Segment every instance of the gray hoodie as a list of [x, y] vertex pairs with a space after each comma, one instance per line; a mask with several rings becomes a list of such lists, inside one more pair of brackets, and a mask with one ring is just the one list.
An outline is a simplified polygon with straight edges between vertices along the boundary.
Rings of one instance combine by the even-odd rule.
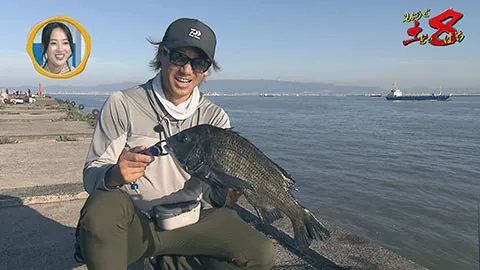
[[[104, 179], [107, 171], [116, 163], [122, 151], [141, 145], [150, 146], [185, 129], [201, 124], [209, 124], [224, 128], [230, 128], [230, 119], [224, 110], [210, 101], [201, 94], [199, 104], [194, 114], [184, 120], [178, 120], [170, 116], [161, 104], [152, 88], [152, 79], [142, 85], [117, 92], [108, 97], [100, 111], [87, 157], [83, 173], [83, 182], [85, 190], [90, 194], [96, 189], [110, 190], [105, 186]], [[129, 184], [119, 188], [130, 195], [138, 208], [148, 212], [153, 205], [181, 202], [200, 198], [210, 203], [211, 190], [206, 184], [194, 178], [190, 179], [190, 175], [175, 163], [171, 155], [159, 156], [146, 168], [145, 175], [137, 180], [138, 190], [132, 190]], [[156, 131], [161, 126], [164, 131], [159, 133]]]

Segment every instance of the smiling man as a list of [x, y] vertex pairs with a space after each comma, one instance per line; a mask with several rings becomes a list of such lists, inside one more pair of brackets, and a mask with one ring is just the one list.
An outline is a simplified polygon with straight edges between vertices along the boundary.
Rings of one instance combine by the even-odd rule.
[[[143, 258], [150, 258], [157, 269], [271, 269], [273, 262], [273, 246], [269, 239], [249, 226], [235, 212], [223, 206], [235, 203], [243, 193], [238, 190], [213, 189], [184, 171], [170, 155], [151, 156], [139, 153], [157, 142], [195, 125], [209, 124], [224, 128], [230, 128], [230, 120], [224, 110], [203, 96], [198, 87], [211, 69], [220, 70], [215, 58], [216, 38], [212, 29], [197, 19], [182, 18], [170, 23], [161, 42], [150, 42], [159, 48], [150, 65], [158, 74], [141, 86], [116, 92], [107, 99], [100, 112], [85, 165], [83, 182], [89, 197], [81, 211], [76, 235], [77, 241], [75, 256], [77, 260], [84, 261], [89, 269], [126, 269], [127, 265]], [[178, 208], [184, 217], [173, 221], [169, 217], [178, 215]], [[162, 212], [162, 218], [155, 214]]]

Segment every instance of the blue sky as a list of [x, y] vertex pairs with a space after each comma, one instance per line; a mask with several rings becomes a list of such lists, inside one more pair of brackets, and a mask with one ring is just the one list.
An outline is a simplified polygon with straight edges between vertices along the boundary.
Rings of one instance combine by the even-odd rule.
[[[161, 39], [166, 28], [170, 22], [179, 17], [195, 17], [209, 24], [215, 31], [218, 39], [216, 57], [223, 71], [211, 74], [210, 79], [273, 79], [293, 81], [322, 82], [350, 85], [368, 85], [389, 88], [394, 80], [402, 87], [463, 87], [480, 89], [480, 55], [478, 51], [480, 47], [480, 1], [475, 0], [463, 1], [348, 1], [344, 0], [332, 1], [168, 1], [151, 0], [145, 1], [68, 1], [55, 2], [20, 1], [3, 0], [0, 21], [0, 86], [30, 85], [40, 83], [47, 85], [90, 85], [128, 81], [144, 81], [155, 75], [147, 65], [155, 53], [154, 47], [147, 42], [146, 38]], [[63, 15], [73, 17], [85, 27], [91, 38], [91, 54], [84, 72], [71, 79], [51, 79], [36, 72], [26, 52], [25, 46], [29, 31], [36, 23], [55, 15]], [[464, 42], [445, 47], [414, 44], [403, 46], [402, 40], [409, 38], [406, 31], [413, 23], [403, 23], [403, 14], [408, 11], [424, 10], [430, 8], [431, 17], [451, 7], [465, 15], [455, 26], [465, 34]], [[425, 18], [420, 20], [423, 33], [434, 34]]]

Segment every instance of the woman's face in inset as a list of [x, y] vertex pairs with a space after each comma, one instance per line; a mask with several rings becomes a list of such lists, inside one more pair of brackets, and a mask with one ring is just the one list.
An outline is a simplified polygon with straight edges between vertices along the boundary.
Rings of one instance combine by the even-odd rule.
[[72, 53], [71, 49], [71, 45], [68, 40], [66, 33], [60, 28], [55, 28], [51, 33], [47, 51], [46, 52], [49, 64], [59, 67], [65, 65]]

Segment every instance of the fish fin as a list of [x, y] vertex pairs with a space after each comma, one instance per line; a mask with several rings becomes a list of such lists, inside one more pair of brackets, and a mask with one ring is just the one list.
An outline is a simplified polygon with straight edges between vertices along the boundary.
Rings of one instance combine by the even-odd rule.
[[214, 182], [219, 185], [230, 188], [252, 189], [252, 187], [248, 182], [244, 180], [218, 170], [211, 169], [210, 172], [205, 178], [207, 178], [211, 181]]
[[304, 222], [308, 233], [311, 238], [317, 240], [324, 240], [330, 237], [330, 233], [328, 229], [308, 210], [304, 208]]
[[267, 224], [269, 224], [283, 217], [283, 215], [281, 211], [275, 208], [271, 209], [269, 209], [261, 207], [255, 207], [257, 214], [262, 222], [262, 223]]
[[276, 163], [274, 161], [270, 160], [281, 173], [283, 177], [283, 182], [288, 191], [298, 191], [297, 187], [296, 186], [296, 182], [290, 174], [288, 173], [281, 167]]
[[311, 244], [311, 240], [308, 236], [308, 234], [304, 223], [303, 220], [299, 219], [291, 219], [294, 235], [294, 239], [299, 250], [304, 251], [309, 248], [310, 242]]
[[303, 208], [303, 217], [300, 219], [291, 219], [293, 225], [294, 235], [295, 240], [298, 246], [302, 251], [308, 248], [312, 240], [324, 240], [330, 236], [330, 232], [321, 222], [317, 220], [309, 210]]
[[244, 195], [247, 200], [254, 208], [259, 218], [263, 224], [269, 224], [283, 217], [282, 212], [276, 208], [270, 205], [263, 197], [259, 196], [255, 193], [248, 190], [244, 191]]
[[262, 197], [257, 195], [258, 194], [249, 190], [245, 190], [244, 195], [247, 201], [252, 205], [256, 212], [258, 217], [263, 224], [269, 224], [283, 217], [283, 215], [281, 211], [275, 207], [269, 204], [269, 202]]

